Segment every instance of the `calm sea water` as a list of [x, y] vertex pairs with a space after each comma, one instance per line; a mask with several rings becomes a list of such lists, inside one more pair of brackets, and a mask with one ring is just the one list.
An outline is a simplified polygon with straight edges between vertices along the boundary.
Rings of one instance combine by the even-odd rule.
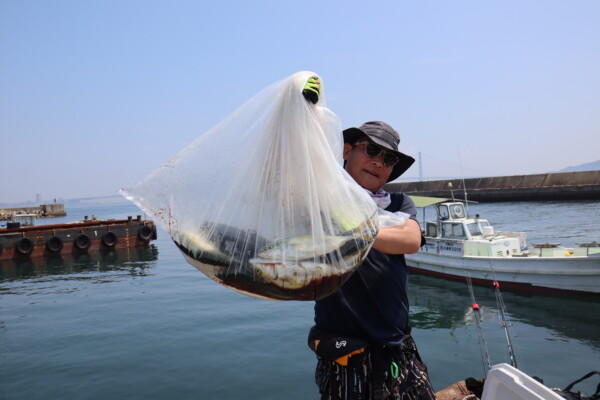
[[[254, 299], [222, 287], [186, 263], [166, 233], [159, 229], [159, 238], [149, 248], [99, 254], [74, 260], [56, 259], [0, 267], [0, 399], [314, 399], [319, 397], [313, 381], [314, 357], [306, 345], [307, 332], [312, 324], [312, 302], [280, 302]], [[586, 296], [527, 295], [503, 291], [520, 370], [543, 378], [548, 386], [562, 387], [591, 370], [600, 370], [600, 299]], [[411, 314], [414, 335], [437, 391], [469, 376], [480, 378], [483, 372], [477, 329], [470, 312], [471, 299], [466, 284], [413, 274], [410, 286]], [[600, 240], [600, 202], [535, 202], [470, 205], [470, 212], [487, 217], [498, 230], [527, 231], [529, 242], [558, 242], [568, 246], [586, 240]], [[494, 292], [488, 287], [475, 287], [475, 295], [483, 314], [483, 326], [493, 364], [509, 361], [504, 331], [500, 328]], [[120, 203], [67, 207], [68, 218], [44, 220], [42, 224], [82, 219], [84, 215], [118, 219], [142, 213], [133, 205]], [[597, 380], [580, 386], [592, 393]]]

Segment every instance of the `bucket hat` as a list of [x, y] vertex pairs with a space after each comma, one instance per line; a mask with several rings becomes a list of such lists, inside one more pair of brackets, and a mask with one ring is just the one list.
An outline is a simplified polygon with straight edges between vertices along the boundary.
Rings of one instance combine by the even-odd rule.
[[357, 128], [355, 127], [349, 128], [343, 131], [344, 143], [354, 144], [359, 138], [365, 136], [378, 145], [398, 155], [399, 161], [394, 167], [387, 181], [387, 183], [397, 178], [401, 175], [414, 163], [415, 159], [399, 151], [398, 148], [400, 141], [400, 135], [391, 126], [381, 121], [369, 121]]

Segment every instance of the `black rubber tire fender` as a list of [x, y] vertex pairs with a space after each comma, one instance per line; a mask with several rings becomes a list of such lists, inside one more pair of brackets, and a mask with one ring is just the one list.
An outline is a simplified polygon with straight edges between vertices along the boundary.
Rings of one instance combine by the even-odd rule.
[[142, 240], [146, 241], [151, 239], [153, 236], [153, 231], [149, 226], [145, 225], [144, 224], [138, 231], [138, 237]]
[[73, 243], [74, 247], [75, 247], [80, 250], [86, 250], [90, 247], [91, 243], [90, 237], [85, 234], [80, 234], [80, 235], [76, 237]]
[[51, 252], [56, 253], [61, 251], [64, 245], [62, 240], [58, 237], [56, 236], [52, 236], [46, 243], [46, 248]]
[[118, 239], [115, 233], [110, 231], [109, 231], [102, 236], [101, 241], [104, 246], [109, 247], [114, 247], [116, 244]]
[[33, 243], [30, 239], [26, 237], [21, 237], [17, 242], [15, 247], [18, 252], [22, 255], [28, 255], [32, 252], [34, 248], [34, 244]]

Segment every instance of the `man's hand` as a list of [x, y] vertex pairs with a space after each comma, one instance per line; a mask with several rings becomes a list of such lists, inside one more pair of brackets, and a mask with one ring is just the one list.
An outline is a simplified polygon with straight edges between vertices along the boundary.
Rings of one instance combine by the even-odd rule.
[[315, 105], [317, 103], [319, 98], [321, 87], [320, 79], [316, 76], [311, 76], [307, 81], [302, 91], [302, 93], [306, 100], [311, 102]]

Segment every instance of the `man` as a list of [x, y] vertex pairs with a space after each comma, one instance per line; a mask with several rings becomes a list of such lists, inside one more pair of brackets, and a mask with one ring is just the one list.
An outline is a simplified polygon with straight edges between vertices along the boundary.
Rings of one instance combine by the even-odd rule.
[[309, 335], [309, 345], [317, 354], [318, 362], [315, 375], [316, 381], [323, 399], [436, 399], [425, 366], [421, 361], [410, 333], [407, 291], [408, 273], [403, 254], [418, 252], [423, 239], [417, 220], [415, 205], [409, 197], [399, 193], [390, 194], [382, 190], [383, 184], [397, 178], [411, 166], [415, 159], [398, 151], [400, 136], [389, 124], [377, 120], [343, 131], [345, 169], [373, 198], [379, 207], [388, 211], [409, 213], [411, 217], [403, 226], [381, 227], [371, 249], [363, 263], [338, 292], [315, 302], [315, 324]]

